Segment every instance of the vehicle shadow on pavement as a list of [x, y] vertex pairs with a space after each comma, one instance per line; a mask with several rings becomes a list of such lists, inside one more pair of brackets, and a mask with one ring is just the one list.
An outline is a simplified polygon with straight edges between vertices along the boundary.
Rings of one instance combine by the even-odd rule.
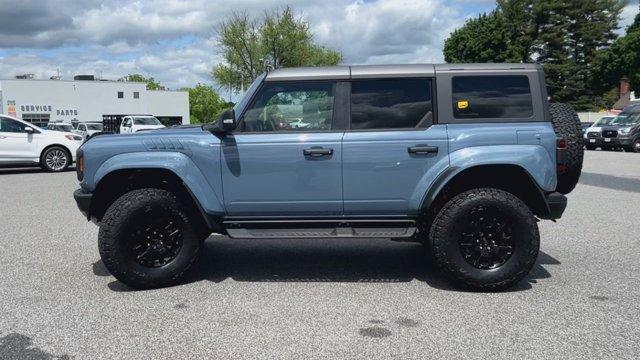
[[[193, 272], [186, 280], [186, 284], [206, 280], [218, 283], [228, 279], [243, 282], [344, 282], [389, 283], [408, 282], [414, 280], [421, 281], [436, 289], [450, 291], [465, 291], [451, 285], [430, 260], [423, 246], [417, 243], [404, 243], [381, 239], [234, 239], [222, 236], [211, 236], [204, 244], [200, 260]], [[538, 280], [552, 277], [544, 266], [560, 264], [558, 260], [546, 253], [540, 252], [536, 264], [526, 278], [508, 291], [520, 291], [530, 289]], [[96, 276], [111, 276], [99, 259], [91, 265]], [[125, 292], [134, 290], [115, 280], [108, 284], [109, 289], [118, 292]]]
[[[229, 279], [244, 282], [340, 282], [390, 283], [407, 282], [414, 280], [421, 281], [436, 289], [451, 291], [462, 291], [450, 284], [431, 262], [423, 246], [416, 243], [404, 243], [381, 239], [234, 239], [221, 236], [212, 236], [205, 243], [200, 261], [185, 283], [189, 283], [205, 280], [219, 282]], [[538, 280], [552, 277], [544, 266], [560, 264], [558, 260], [541, 251], [537, 263], [526, 278], [508, 291], [520, 291], [530, 289]], [[114, 280], [108, 287], [115, 291], [129, 291], [126, 286]], [[104, 276], [106, 269], [94, 263], [94, 274]]]
[[579, 182], [580, 184], [617, 190], [632, 192], [640, 192], [640, 179], [629, 178], [595, 173], [582, 172]]

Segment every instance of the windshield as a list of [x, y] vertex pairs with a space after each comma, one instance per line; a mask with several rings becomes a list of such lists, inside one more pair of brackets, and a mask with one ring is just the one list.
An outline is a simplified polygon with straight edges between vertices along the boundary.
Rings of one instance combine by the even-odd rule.
[[86, 124], [87, 130], [96, 130], [101, 131], [103, 129], [103, 125], [101, 124]]
[[605, 116], [607, 117], [603, 117], [595, 122], [593, 125], [593, 126], [598, 127], [596, 126], [601, 126], [610, 124], [614, 117]]
[[133, 120], [135, 125], [162, 125], [158, 119], [154, 117], [134, 117]]
[[610, 124], [611, 125], [624, 126], [631, 126], [636, 125], [640, 123], [640, 113], [631, 113], [629, 114], [621, 114], [615, 118], [613, 120]]

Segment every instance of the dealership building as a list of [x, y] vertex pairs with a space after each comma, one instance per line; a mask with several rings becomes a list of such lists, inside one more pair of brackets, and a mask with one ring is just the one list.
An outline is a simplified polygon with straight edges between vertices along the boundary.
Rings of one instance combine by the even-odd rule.
[[154, 115], [166, 125], [189, 124], [189, 107], [188, 92], [178, 91], [147, 90], [145, 83], [96, 80], [91, 76], [76, 76], [74, 81], [60, 80], [11, 79], [0, 80], [0, 113], [19, 118], [45, 128], [49, 122], [62, 122], [75, 124], [79, 122], [101, 122], [114, 128], [118, 126], [124, 115]]

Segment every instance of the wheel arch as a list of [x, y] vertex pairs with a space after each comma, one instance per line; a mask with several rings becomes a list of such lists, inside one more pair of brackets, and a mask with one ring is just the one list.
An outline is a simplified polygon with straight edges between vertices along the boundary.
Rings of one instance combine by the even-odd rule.
[[524, 202], [536, 216], [543, 218], [549, 214], [549, 208], [546, 201], [544, 192], [525, 168], [519, 165], [511, 164], [483, 164], [465, 168], [451, 168], [440, 174], [424, 198], [421, 208], [423, 214], [435, 216], [441, 207], [450, 199], [463, 192], [474, 188], [489, 187], [500, 189], [513, 194]]
[[74, 163], [73, 162], [73, 155], [69, 149], [69, 148], [61, 144], [50, 144], [44, 147], [40, 152], [39, 159], [39, 163], [42, 164], [42, 160], [44, 155], [46, 151], [53, 147], [59, 147], [63, 149], [67, 154], [69, 156], [70, 164]]
[[151, 167], [147, 168], [121, 168], [109, 172], [100, 178], [93, 192], [93, 197], [89, 211], [91, 217], [99, 222], [102, 218], [111, 204], [121, 196], [130, 191], [143, 188], [155, 188], [164, 189], [170, 191], [176, 195], [192, 213], [202, 226], [214, 231], [220, 231], [218, 219], [206, 212], [198, 198], [187, 184], [173, 170], [159, 167]]

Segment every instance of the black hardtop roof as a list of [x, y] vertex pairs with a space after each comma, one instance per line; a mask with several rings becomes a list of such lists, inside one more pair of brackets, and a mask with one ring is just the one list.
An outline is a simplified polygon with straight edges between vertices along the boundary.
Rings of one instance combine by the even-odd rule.
[[435, 76], [435, 72], [470, 71], [538, 71], [542, 67], [538, 64], [498, 63], [479, 63], [477, 64], [407, 64], [385, 65], [365, 65], [313, 67], [281, 68], [268, 72], [265, 81], [313, 80], [326, 79], [347, 79], [370, 78], [415, 77], [424, 77]]

